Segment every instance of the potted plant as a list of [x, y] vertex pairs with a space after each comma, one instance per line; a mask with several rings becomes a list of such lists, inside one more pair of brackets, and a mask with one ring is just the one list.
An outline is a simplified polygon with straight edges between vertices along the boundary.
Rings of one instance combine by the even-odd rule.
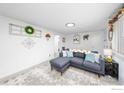
[[45, 36], [48, 41], [51, 37], [51, 36], [48, 32]]
[[26, 26], [25, 28], [25, 32], [30, 35], [34, 34], [34, 28], [30, 26]]

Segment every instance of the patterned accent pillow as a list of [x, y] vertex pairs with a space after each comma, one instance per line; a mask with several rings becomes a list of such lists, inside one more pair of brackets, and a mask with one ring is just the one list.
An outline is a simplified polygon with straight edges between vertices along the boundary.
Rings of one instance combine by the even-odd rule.
[[89, 61], [93, 63], [95, 63], [95, 58], [94, 54], [90, 53], [91, 54], [86, 54], [85, 61]]
[[67, 53], [67, 57], [73, 57], [73, 53], [74, 52], [70, 51], [65, 52]]
[[85, 53], [77, 52], [73, 52], [74, 57], [79, 57], [85, 59]]

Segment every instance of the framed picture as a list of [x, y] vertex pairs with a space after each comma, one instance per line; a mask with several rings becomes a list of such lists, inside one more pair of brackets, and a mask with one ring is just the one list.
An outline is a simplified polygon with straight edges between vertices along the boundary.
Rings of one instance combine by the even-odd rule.
[[65, 43], [65, 37], [63, 37], [62, 40], [63, 43]]
[[75, 44], [79, 44], [80, 42], [80, 35], [77, 34], [73, 36], [73, 43]]

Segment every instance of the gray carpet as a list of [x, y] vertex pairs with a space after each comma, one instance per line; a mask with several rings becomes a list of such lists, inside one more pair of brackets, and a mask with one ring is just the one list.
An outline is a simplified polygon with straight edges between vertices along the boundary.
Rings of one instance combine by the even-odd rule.
[[51, 71], [49, 62], [44, 62], [36, 66], [21, 72], [15, 74], [7, 77], [3, 79], [0, 80], [0, 85], [120, 85], [118, 81], [115, 79], [109, 76], [102, 76], [99, 78], [96, 74], [86, 71], [72, 67], [69, 67], [63, 75], [62, 77], [61, 74], [55, 70], [53, 70]]

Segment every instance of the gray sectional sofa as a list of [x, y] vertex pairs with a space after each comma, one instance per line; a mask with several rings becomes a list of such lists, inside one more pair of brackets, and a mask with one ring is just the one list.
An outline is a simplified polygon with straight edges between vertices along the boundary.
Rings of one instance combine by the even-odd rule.
[[99, 60], [99, 65], [98, 63], [94, 63], [86, 61], [85, 60], [85, 53], [75, 52], [73, 52], [74, 57], [62, 57], [62, 55], [60, 52], [60, 57], [55, 58], [51, 60], [50, 59], [51, 70], [54, 68], [55, 69], [60, 72], [61, 72], [61, 76], [65, 70], [70, 66], [71, 66], [81, 69], [85, 70], [98, 74], [99, 78], [101, 76], [99, 75], [104, 75], [105, 73], [105, 63], [102, 59], [101, 57]]

